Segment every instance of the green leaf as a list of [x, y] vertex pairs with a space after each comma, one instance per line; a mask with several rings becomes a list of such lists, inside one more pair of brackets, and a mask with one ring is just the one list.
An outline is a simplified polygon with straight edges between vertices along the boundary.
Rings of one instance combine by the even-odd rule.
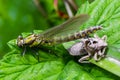
[[[85, 70], [84, 65], [83, 66], [81, 66], [78, 64], [72, 61], [67, 62], [67, 64], [64, 63], [66, 62], [61, 59], [63, 58], [59, 58], [47, 53], [47, 54], [41, 51], [41, 56], [40, 54], [41, 61], [39, 62], [32, 56], [30, 54], [26, 54], [24, 57], [20, 55], [18, 51], [15, 50], [8, 53], [0, 62], [0, 79], [3, 80], [11, 80], [15, 79], [22, 80], [54, 80], [74, 80], [72, 79], [78, 80], [82, 80], [80, 79], [87, 80], [92, 80], [96, 79], [101, 78], [105, 80], [117, 79], [117, 77], [113, 75], [112, 76], [100, 75], [104, 73], [111, 75], [107, 72], [99, 70], [99, 73], [95, 73], [97, 69], [94, 70], [95, 71], [90, 72], [92, 68], [94, 69], [94, 66], [89, 66], [87, 63], [86, 66], [85, 64], [86, 68]], [[91, 74], [91, 72], [94, 75], [93, 77]]]
[[84, 68], [72, 61], [70, 61], [64, 68], [62, 72], [59, 76], [59, 80], [74, 80], [72, 79], [77, 80], [85, 79], [84, 80], [90, 79], [88, 80], [93, 80], [91, 76], [90, 77], [89, 73], [85, 72], [82, 68]]
[[[20, 56], [16, 54], [17, 55], [13, 54], [15, 55], [12, 55], [8, 57], [5, 57], [8, 59], [4, 59], [0, 64], [1, 64], [0, 71], [1, 69], [0, 74], [1, 74], [0, 77], [1, 80], [3, 79], [6, 80], [11, 80], [15, 79], [22, 80], [44, 80], [42, 79], [49, 80], [56, 80], [57, 77], [62, 69], [64, 65], [60, 59], [56, 59], [52, 60], [44, 61], [40, 63], [34, 62], [36, 61], [32, 62], [33, 61], [33, 60], [32, 59], [32, 58], [29, 59], [25, 57], [26, 58], [21, 58]], [[32, 61], [27, 61], [31, 59]], [[9, 58], [9, 62], [8, 60]]]

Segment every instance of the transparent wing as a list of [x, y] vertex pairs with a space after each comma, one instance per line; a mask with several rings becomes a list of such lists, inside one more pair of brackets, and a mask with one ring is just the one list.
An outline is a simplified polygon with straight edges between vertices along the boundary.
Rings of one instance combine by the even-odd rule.
[[52, 38], [57, 37], [64, 35], [64, 36], [75, 32], [80, 30], [79, 29], [79, 28], [83, 23], [89, 19], [89, 16], [86, 14], [81, 14], [83, 15], [76, 16], [68, 20], [62, 24], [54, 27], [45, 31], [41, 34], [39, 35], [42, 35], [46, 38], [50, 38], [48, 39]]

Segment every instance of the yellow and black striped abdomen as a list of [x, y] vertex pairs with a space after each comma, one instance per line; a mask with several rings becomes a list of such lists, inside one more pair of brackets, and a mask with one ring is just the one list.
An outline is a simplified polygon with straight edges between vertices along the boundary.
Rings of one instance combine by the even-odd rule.
[[56, 38], [55, 37], [53, 41], [56, 43], [59, 43], [66, 42], [78, 39], [84, 38], [97, 31], [102, 29], [102, 27], [101, 26], [97, 26], [95, 27], [91, 27], [85, 30], [78, 32], [77, 32], [73, 34], [69, 34], [68, 36], [64, 36], [64, 35], [60, 37]]

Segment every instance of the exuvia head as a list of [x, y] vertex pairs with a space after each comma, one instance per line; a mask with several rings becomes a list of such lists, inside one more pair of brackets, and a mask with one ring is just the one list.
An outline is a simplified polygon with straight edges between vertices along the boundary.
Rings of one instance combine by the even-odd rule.
[[100, 38], [96, 35], [95, 34], [93, 39], [92, 37], [88, 45], [88, 46], [90, 49], [94, 49], [97, 50], [95, 51], [100, 50], [104, 48], [107, 47], [107, 43], [106, 42], [107, 36], [102, 36], [104, 37]]

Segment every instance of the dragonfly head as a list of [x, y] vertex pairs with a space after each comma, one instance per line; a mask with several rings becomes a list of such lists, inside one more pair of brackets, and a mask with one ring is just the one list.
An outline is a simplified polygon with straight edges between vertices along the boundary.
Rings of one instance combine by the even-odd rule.
[[25, 38], [21, 37], [23, 36], [18, 36], [17, 40], [17, 44], [19, 47], [32, 46], [35, 41], [37, 37], [35, 34], [33, 34]]
[[17, 45], [20, 47], [24, 46], [24, 39], [20, 34], [17, 39]]

